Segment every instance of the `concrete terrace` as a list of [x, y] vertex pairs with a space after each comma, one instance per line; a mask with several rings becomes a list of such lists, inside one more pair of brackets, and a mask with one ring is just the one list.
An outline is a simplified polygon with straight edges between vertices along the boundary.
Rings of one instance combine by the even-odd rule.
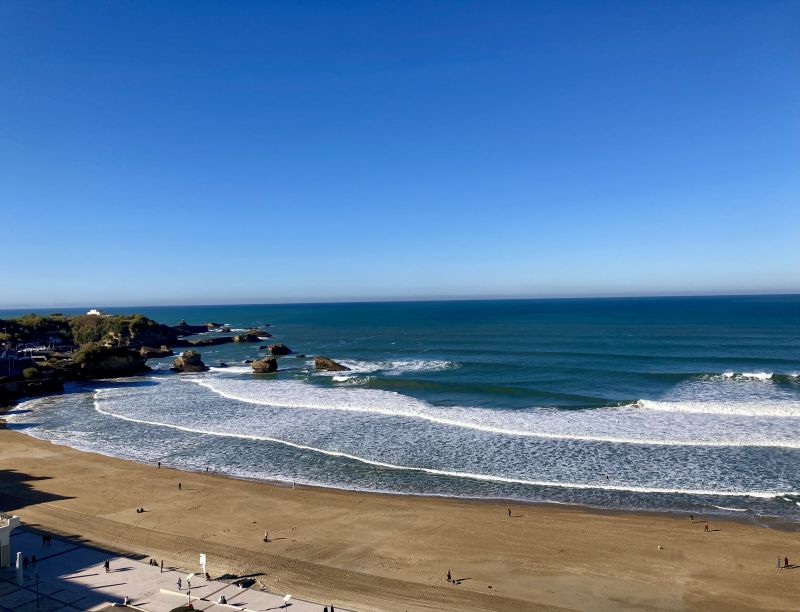
[[[26, 612], [31, 611], [68, 612], [105, 609], [109, 604], [121, 604], [127, 595], [131, 607], [148, 612], [167, 612], [188, 602], [186, 587], [186, 571], [174, 568], [165, 568], [163, 574], [158, 567], [150, 566], [147, 562], [109, 553], [78, 543], [53, 537], [49, 546], [44, 545], [40, 535], [20, 527], [11, 536], [11, 557], [15, 560], [17, 550], [30, 559], [35, 555], [37, 559], [36, 567], [29, 565], [25, 573], [22, 587], [17, 585], [17, 570], [13, 568], [0, 570], [0, 612]], [[217, 612], [260, 612], [284, 609], [283, 596], [255, 589], [241, 588], [231, 583], [219, 580], [207, 581], [198, 574], [192, 580], [191, 598], [193, 607], [198, 610]], [[323, 604], [292, 599], [286, 609], [292, 612], [321, 612]], [[222, 593], [227, 598], [227, 605], [215, 603]], [[104, 561], [110, 560], [110, 572], [104, 571]], [[179, 576], [183, 582], [181, 591], [177, 586]], [[38, 608], [37, 603], [37, 570], [38, 574]]]

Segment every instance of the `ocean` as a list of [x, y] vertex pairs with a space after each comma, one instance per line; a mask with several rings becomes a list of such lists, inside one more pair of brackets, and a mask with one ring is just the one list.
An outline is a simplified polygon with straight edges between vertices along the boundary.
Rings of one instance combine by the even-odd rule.
[[[800, 296], [465, 301], [109, 308], [111, 313], [138, 312], [164, 323], [216, 321], [240, 330], [269, 323], [272, 339], [310, 357], [281, 356], [277, 374], [255, 375], [244, 361], [264, 354], [256, 344], [229, 344], [199, 349], [211, 371], [199, 374], [172, 374], [170, 358], [149, 361], [154, 371], [140, 377], [70, 385], [63, 395], [27, 400], [9, 413], [10, 426], [39, 439], [142, 462], [270, 481], [366, 491], [572, 504], [615, 509], [713, 513], [800, 519]], [[352, 368], [347, 372], [315, 372], [313, 355], [324, 355]], [[22, 314], [0, 310], [0, 318]]]

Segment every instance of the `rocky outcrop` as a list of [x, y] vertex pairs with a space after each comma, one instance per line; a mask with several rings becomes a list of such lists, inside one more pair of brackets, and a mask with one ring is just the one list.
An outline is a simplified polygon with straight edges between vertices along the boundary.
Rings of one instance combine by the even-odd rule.
[[291, 353], [291, 349], [290, 349], [285, 345], [281, 343], [275, 343], [277, 344], [272, 344], [268, 346], [269, 351], [274, 355], [287, 355]]
[[209, 369], [203, 362], [200, 353], [192, 350], [188, 350], [180, 354], [173, 362], [173, 368], [171, 369], [181, 372], [201, 372]]
[[140, 355], [144, 357], [145, 359], [166, 357], [174, 355], [174, 353], [170, 348], [165, 345], [161, 345], [160, 348], [148, 347], [141, 347], [139, 350]]
[[218, 330], [221, 332], [225, 333], [229, 333], [231, 332], [231, 328], [228, 326], [223, 326]]
[[104, 378], [136, 375], [151, 370], [145, 363], [145, 358], [138, 351], [122, 347], [108, 347], [91, 343], [84, 346], [75, 354], [74, 361], [78, 368], [78, 375], [82, 378]]
[[208, 330], [212, 330], [223, 327], [223, 323], [209, 322], [205, 324]]
[[272, 356], [269, 356], [253, 361], [251, 365], [254, 373], [269, 373], [276, 372], [278, 368], [277, 360]]
[[322, 356], [318, 356], [314, 358], [314, 365], [317, 370], [334, 371], [349, 371], [349, 368], [338, 363], [333, 360]]
[[259, 335], [259, 331], [255, 329], [250, 329], [244, 334], [233, 336], [233, 341], [239, 343], [258, 342], [260, 339]]
[[235, 341], [234, 338], [236, 337], [226, 336], [217, 336], [209, 338], [203, 338], [195, 340], [190, 340], [186, 343], [191, 346], [212, 346], [230, 343]]
[[0, 406], [10, 405], [17, 400], [22, 398], [49, 394], [63, 391], [63, 383], [59, 378], [54, 377], [34, 380], [19, 380], [8, 382], [0, 382]]
[[182, 320], [172, 328], [179, 334], [182, 335], [191, 335], [206, 332], [208, 331], [208, 327], [205, 325], [192, 325], [188, 324], [185, 320]]

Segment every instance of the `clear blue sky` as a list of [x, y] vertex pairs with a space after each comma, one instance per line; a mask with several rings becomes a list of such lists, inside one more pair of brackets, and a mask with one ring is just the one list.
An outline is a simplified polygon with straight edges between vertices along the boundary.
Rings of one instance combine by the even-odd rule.
[[124, 305], [459, 296], [551, 296], [800, 291], [800, 3], [795, 1], [645, 2], [305, 2], [3, 1], [0, 13], [0, 307], [48, 305]]

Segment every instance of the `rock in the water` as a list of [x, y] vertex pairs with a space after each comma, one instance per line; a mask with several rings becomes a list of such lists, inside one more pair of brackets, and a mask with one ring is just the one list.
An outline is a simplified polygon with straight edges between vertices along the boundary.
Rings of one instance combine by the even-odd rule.
[[228, 326], [222, 326], [219, 330], [220, 332], [227, 333], [231, 332], [231, 328]]
[[173, 362], [173, 369], [182, 372], [201, 372], [209, 369], [203, 362], [200, 353], [192, 350], [188, 350], [180, 354]]
[[332, 371], [349, 371], [349, 368], [338, 363], [326, 357], [318, 356], [314, 359], [315, 368], [319, 370]]
[[277, 360], [272, 356], [267, 356], [262, 359], [256, 360], [252, 362], [251, 366], [255, 373], [269, 373], [277, 371], [278, 367]]
[[209, 338], [203, 338], [195, 340], [191, 340], [187, 341], [189, 345], [196, 346], [211, 346], [224, 344], [233, 342], [236, 340], [232, 337], [228, 336], [216, 336]]
[[139, 351], [140, 355], [146, 359], [166, 357], [174, 355], [174, 352], [170, 348], [162, 344], [160, 348], [148, 347], [145, 346], [140, 348]]
[[252, 359], [248, 359], [244, 361], [244, 363], [249, 364], [253, 363], [253, 360]]
[[206, 325], [207, 329], [210, 330], [220, 328], [224, 325], [223, 324], [214, 322], [208, 322]]
[[225, 368], [229, 367], [227, 363], [221, 361], [217, 367], [221, 368]]
[[281, 343], [275, 343], [277, 344], [272, 344], [267, 347], [273, 355], [287, 355], [291, 353], [291, 349], [290, 349], [285, 345]]
[[305, 359], [306, 357], [306, 355], [304, 354], [297, 354], [295, 357], [299, 359]]
[[257, 342], [260, 340], [259, 334], [258, 330], [250, 329], [244, 334], [233, 336], [233, 341], [238, 343]]
[[192, 325], [188, 324], [185, 320], [182, 320], [172, 328], [182, 335], [189, 335], [201, 333], [208, 331], [208, 327], [205, 325]]

